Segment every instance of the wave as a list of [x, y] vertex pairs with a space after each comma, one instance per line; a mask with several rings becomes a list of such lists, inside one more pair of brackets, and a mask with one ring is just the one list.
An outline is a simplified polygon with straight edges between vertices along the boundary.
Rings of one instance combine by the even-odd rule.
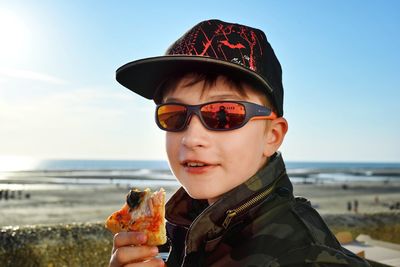
[[[38, 187], [47, 185], [51, 188], [57, 188], [64, 185], [75, 186], [73, 185], [86, 186], [106, 186], [113, 185], [136, 186], [141, 187], [153, 185], [166, 186], [178, 186], [178, 183], [169, 169], [167, 162], [163, 161], [122, 161], [114, 160], [110, 161], [104, 160], [49, 160], [43, 162], [33, 169], [28, 170], [10, 171], [6, 171], [0, 172], [0, 189], [18, 185], [29, 185], [32, 187]], [[286, 163], [288, 175], [294, 183], [340, 183], [356, 181], [370, 182], [375, 181], [386, 183], [392, 181], [400, 181], [400, 164], [392, 163], [328, 163], [308, 162], [304, 163], [298, 162], [290, 162]]]

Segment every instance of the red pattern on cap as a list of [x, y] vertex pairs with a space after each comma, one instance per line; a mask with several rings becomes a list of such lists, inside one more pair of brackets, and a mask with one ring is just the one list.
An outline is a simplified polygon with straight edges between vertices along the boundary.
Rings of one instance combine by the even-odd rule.
[[[208, 22], [208, 25], [201, 24], [194, 28], [183, 38], [177, 41], [169, 52], [167, 53], [171, 55], [190, 55], [210, 57], [238, 64], [254, 71], [258, 71], [256, 66], [257, 58], [261, 58], [263, 52], [258, 38], [263, 38], [263, 35], [258, 35], [252, 29], [235, 24], [226, 25], [222, 24], [213, 25]], [[215, 28], [210, 31], [211, 27]], [[202, 35], [200, 39], [198, 35]]]

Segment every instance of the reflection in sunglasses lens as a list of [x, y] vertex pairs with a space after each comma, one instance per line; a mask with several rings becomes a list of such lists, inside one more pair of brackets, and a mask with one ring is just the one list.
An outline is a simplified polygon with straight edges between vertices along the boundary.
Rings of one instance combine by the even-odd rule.
[[239, 126], [244, 122], [245, 118], [245, 108], [242, 104], [238, 103], [224, 102], [214, 103], [206, 105], [201, 108], [201, 114], [205, 123], [206, 123], [209, 128], [216, 129], [228, 129], [235, 128]]
[[168, 130], [172, 130], [172, 131], [181, 129], [184, 125], [186, 118], [187, 111], [185, 107], [180, 105], [164, 105], [159, 108], [157, 112], [157, 117], [160, 124], [164, 129]]
[[[235, 102], [212, 102], [214, 103], [205, 104], [200, 107], [200, 111], [201, 119], [207, 128], [217, 130], [225, 130], [234, 129], [242, 126], [246, 117], [246, 112], [245, 107], [243, 104]], [[185, 123], [187, 123], [188, 111], [187, 106], [178, 104], [167, 104], [159, 107], [157, 111], [157, 117], [158, 123], [164, 130], [171, 131], [179, 131], [185, 128]]]

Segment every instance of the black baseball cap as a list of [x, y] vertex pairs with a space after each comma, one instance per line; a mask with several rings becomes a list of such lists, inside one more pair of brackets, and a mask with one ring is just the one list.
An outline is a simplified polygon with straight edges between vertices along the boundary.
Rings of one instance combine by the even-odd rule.
[[156, 91], [162, 83], [179, 70], [194, 69], [205, 70], [245, 79], [255, 85], [256, 89], [263, 91], [273, 103], [279, 116], [283, 116], [283, 91], [281, 66], [263, 31], [243, 25], [216, 20], [207, 20], [196, 25], [170, 46], [164, 56], [151, 57], [130, 62], [117, 69], [116, 78], [119, 83], [134, 92], [148, 99], [154, 99]]

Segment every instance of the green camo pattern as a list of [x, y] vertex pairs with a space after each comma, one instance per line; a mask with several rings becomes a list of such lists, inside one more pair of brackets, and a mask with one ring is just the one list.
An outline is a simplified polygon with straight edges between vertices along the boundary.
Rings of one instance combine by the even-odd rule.
[[[267, 165], [245, 183], [227, 193], [209, 207], [206, 202], [191, 199], [181, 187], [168, 202], [166, 208], [167, 230], [170, 247], [170, 254], [166, 264], [170, 267], [177, 266], [263, 266], [268, 267], [295, 266], [350, 266], [354, 267], [369, 266], [367, 262], [342, 247], [328, 228], [318, 213], [314, 210], [305, 198], [294, 198], [292, 185], [286, 174], [285, 167], [281, 156], [278, 152]], [[228, 210], [237, 211], [230, 221], [226, 219]], [[258, 195], [263, 197], [257, 200]]]

